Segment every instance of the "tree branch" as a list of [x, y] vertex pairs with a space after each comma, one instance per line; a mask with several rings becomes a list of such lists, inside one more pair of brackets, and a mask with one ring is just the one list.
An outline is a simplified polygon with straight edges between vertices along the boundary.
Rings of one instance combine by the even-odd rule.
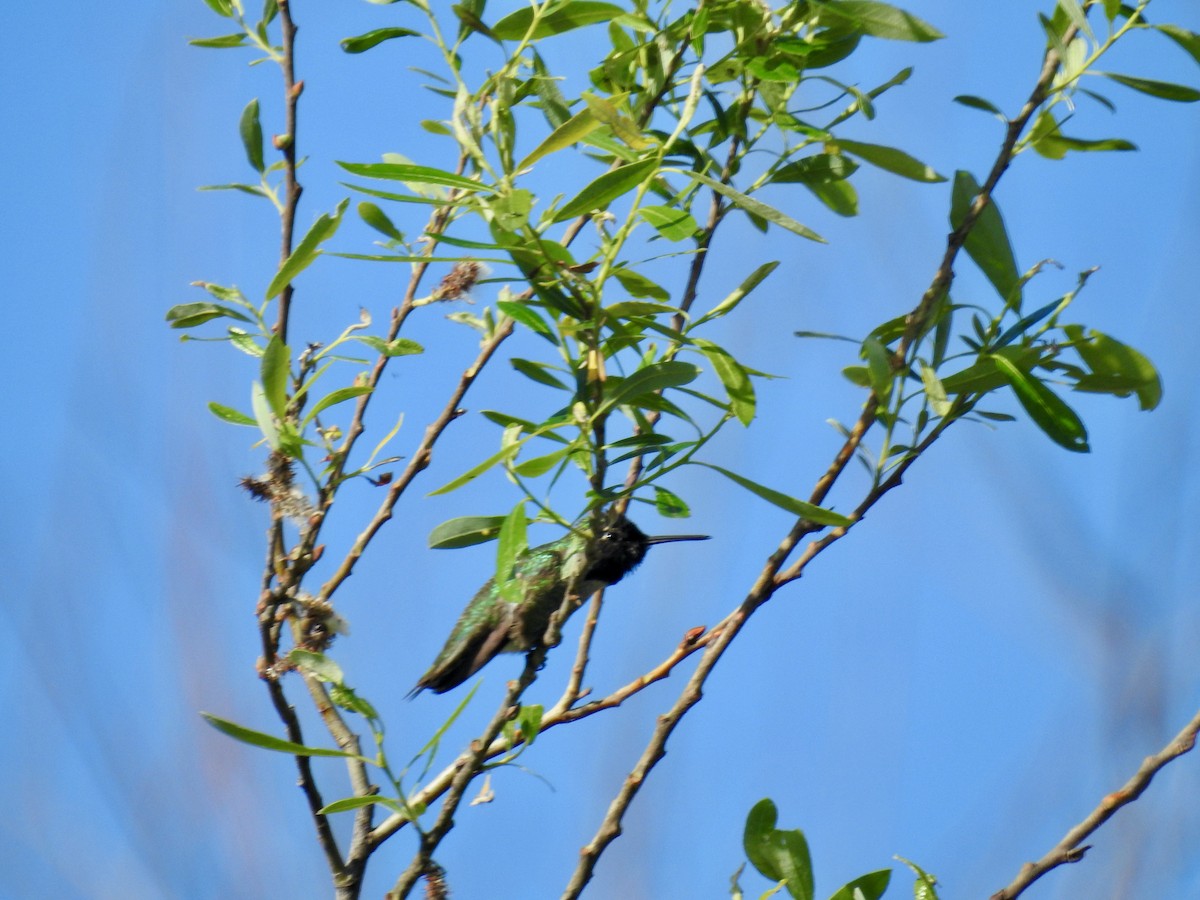
[[[847, 532], [846, 528], [835, 529], [828, 537], [812, 543], [802, 558], [782, 577], [778, 571], [804, 535], [820, 530], [820, 526], [800, 518], [767, 561], [744, 601], [717, 628], [692, 676], [670, 710], [658, 717], [656, 727], [643, 752], [618, 791], [592, 840], [581, 850], [579, 861], [562, 897], [577, 898], [591, 878], [600, 855], [621, 833], [624, 814], [652, 769], [664, 757], [667, 740], [687, 712], [700, 701], [704, 683], [721, 656], [755, 610], [770, 599], [780, 586], [798, 577], [808, 562]], [[1011, 160], [1017, 138], [1034, 111], [1044, 100], [1060, 61], [1053, 47], [1046, 51], [1042, 70], [1031, 94], [1018, 117], [1011, 122], [989, 177], [974, 199], [963, 222], [949, 235], [946, 252], [929, 287], [907, 319], [906, 330], [893, 357], [896, 370], [906, 365], [907, 353], [923, 330], [936, 302], [952, 280], [954, 260]], [[872, 390], [860, 416], [826, 472], [818, 481], [809, 501], [820, 506], [853, 456], [876, 417], [877, 397]], [[887, 480], [872, 490], [856, 510], [855, 522], [887, 492], [899, 484], [906, 469], [921, 455], [916, 451], [901, 463]], [[953, 420], [944, 418], [922, 442], [921, 448], [927, 448]], [[1066, 45], [1074, 35], [1074, 28], [1069, 28], [1062, 41]]]
[[1079, 823], [1069, 830], [1060, 842], [1036, 863], [1025, 863], [1018, 875], [1009, 885], [992, 895], [991, 900], [1014, 900], [1043, 875], [1062, 864], [1081, 861], [1089, 846], [1079, 846], [1120, 808], [1133, 802], [1146, 790], [1154, 776], [1170, 762], [1193, 749], [1200, 729], [1200, 711], [1160, 752], [1146, 758], [1132, 777], [1118, 790], [1104, 797], [1093, 811]]

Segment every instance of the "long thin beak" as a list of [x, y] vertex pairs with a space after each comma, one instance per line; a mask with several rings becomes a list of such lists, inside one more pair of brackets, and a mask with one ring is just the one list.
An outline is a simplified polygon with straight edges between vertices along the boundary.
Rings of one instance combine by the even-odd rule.
[[646, 539], [647, 545], [661, 543], [681, 541], [692, 541], [707, 540], [712, 537], [708, 535], [696, 535], [675, 535], [653, 536]]

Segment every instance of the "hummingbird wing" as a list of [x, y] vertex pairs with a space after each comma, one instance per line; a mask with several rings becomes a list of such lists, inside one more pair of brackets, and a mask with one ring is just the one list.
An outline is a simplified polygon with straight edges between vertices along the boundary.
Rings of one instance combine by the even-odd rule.
[[511, 635], [513, 620], [512, 607], [494, 596], [490, 580], [464, 611], [443, 648], [431, 666], [409, 694], [410, 699], [425, 688], [437, 693], [443, 693], [463, 683], [503, 650]]
[[472, 635], [451, 653], [440, 658], [417, 683], [410, 696], [426, 688], [440, 694], [458, 686], [477, 672], [488, 662], [498, 654], [509, 638], [509, 624], [501, 623], [489, 631], [481, 631]]

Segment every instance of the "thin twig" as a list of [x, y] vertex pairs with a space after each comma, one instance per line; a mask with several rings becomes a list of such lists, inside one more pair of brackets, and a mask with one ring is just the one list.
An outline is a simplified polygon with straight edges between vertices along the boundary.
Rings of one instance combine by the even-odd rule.
[[1089, 847], [1080, 845], [1120, 808], [1133, 802], [1146, 790], [1154, 776], [1170, 762], [1193, 749], [1200, 729], [1200, 711], [1192, 719], [1161, 751], [1144, 759], [1137, 771], [1120, 789], [1104, 797], [1091, 813], [1071, 829], [1055, 847], [1035, 863], [1025, 863], [1018, 875], [1009, 885], [992, 895], [991, 900], [1015, 900], [1029, 886], [1043, 875], [1062, 864], [1081, 861]]
[[506, 723], [516, 716], [520, 697], [536, 678], [538, 670], [544, 662], [546, 651], [545, 646], [536, 648], [527, 655], [525, 666], [519, 678], [510, 684], [506, 697], [480, 737], [471, 743], [467, 751], [458, 758], [446, 797], [432, 826], [422, 834], [419, 848], [408, 868], [400, 876], [391, 892], [386, 895], [386, 900], [403, 900], [420, 877], [428, 871], [433, 862], [433, 852], [453, 827], [453, 817], [471, 781], [481, 769], [488, 749], [494, 743]]
[[[281, 214], [281, 266], [292, 253], [293, 234], [299, 199], [303, 190], [296, 177], [296, 139], [298, 99], [303, 90], [303, 82], [297, 83], [295, 79], [295, 38], [297, 30], [290, 13], [290, 0], [278, 0], [282, 39], [282, 57], [280, 64], [284, 81], [285, 117], [285, 130], [280, 146], [284, 159], [285, 191], [284, 204]], [[276, 331], [281, 342], [286, 344], [293, 287], [289, 281], [280, 294]]]
[[481, 370], [491, 358], [497, 349], [513, 333], [513, 321], [508, 319], [483, 346], [475, 361], [465, 370], [440, 415], [427, 427], [423, 438], [402, 475], [391, 484], [387, 494], [373, 518], [348, 552], [336, 571], [321, 588], [318, 599], [325, 601], [350, 574], [369, 542], [383, 525], [392, 517], [394, 507], [405, 490], [417, 475], [429, 465], [434, 445], [450, 423], [462, 414], [460, 403]]

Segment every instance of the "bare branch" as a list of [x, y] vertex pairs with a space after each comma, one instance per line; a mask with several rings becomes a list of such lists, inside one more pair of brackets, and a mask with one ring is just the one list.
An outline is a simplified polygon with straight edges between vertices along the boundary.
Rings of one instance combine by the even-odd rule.
[[1025, 863], [1018, 875], [1009, 885], [992, 895], [991, 900], [1014, 900], [1043, 875], [1062, 864], [1080, 861], [1090, 847], [1080, 845], [1122, 807], [1135, 801], [1146, 789], [1155, 775], [1170, 762], [1193, 749], [1200, 729], [1200, 711], [1160, 752], [1146, 758], [1132, 777], [1118, 790], [1104, 797], [1091, 813], [1071, 829], [1055, 847], [1035, 863]]

